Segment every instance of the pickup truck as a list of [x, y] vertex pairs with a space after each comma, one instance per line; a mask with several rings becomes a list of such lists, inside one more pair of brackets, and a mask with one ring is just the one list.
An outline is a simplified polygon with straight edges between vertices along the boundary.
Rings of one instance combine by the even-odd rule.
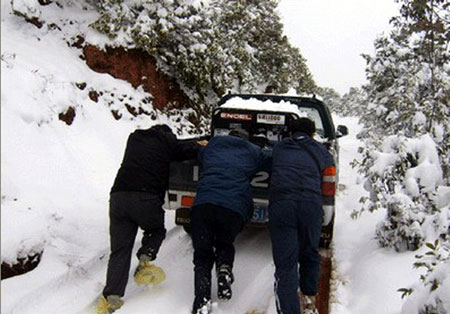
[[[303, 117], [307, 117], [315, 121], [316, 129], [315, 139], [324, 144], [334, 157], [336, 168], [322, 177], [326, 178], [322, 184], [322, 190], [328, 191], [324, 195], [324, 215], [320, 246], [325, 248], [329, 247], [332, 240], [335, 212], [335, 197], [338, 175], [339, 153], [338, 138], [348, 133], [346, 126], [340, 126], [335, 130], [331, 115], [327, 106], [317, 98], [268, 94], [228, 94], [221, 99], [213, 110], [209, 137], [227, 135], [232, 128], [239, 127], [249, 131], [250, 141], [261, 146], [265, 145], [271, 147], [288, 135], [287, 128], [289, 121]], [[170, 172], [168, 198], [168, 208], [176, 210], [175, 223], [184, 227], [185, 232], [190, 232], [190, 209], [195, 199], [196, 191], [196, 184], [199, 179], [201, 171], [198, 161], [176, 162], [172, 163]], [[254, 210], [249, 226], [266, 226], [268, 221], [268, 192], [270, 177], [270, 171], [260, 171], [254, 177], [251, 182], [253, 190]]]

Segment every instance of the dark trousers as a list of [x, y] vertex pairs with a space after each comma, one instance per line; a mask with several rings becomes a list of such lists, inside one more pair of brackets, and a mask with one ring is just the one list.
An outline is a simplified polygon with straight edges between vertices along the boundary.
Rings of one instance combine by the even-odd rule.
[[108, 266], [106, 285], [103, 291], [103, 296], [114, 295], [123, 296], [125, 291], [129, 273], [132, 253], [136, 235], [139, 227], [144, 231], [141, 248], [137, 252], [138, 257], [142, 254], [150, 255], [151, 261], [155, 259], [166, 233], [164, 225], [164, 211], [162, 208], [163, 201], [157, 195], [145, 192], [115, 192], [110, 195], [110, 243], [111, 249]]
[[195, 284], [195, 298], [211, 300], [211, 271], [215, 263], [217, 270], [223, 265], [227, 265], [232, 269], [235, 255], [234, 240], [243, 227], [243, 219], [241, 215], [229, 209], [211, 204], [203, 204], [193, 207], [191, 214], [191, 232], [194, 251], [194, 260], [193, 258], [195, 276], [194, 280]]
[[318, 252], [322, 221], [322, 210], [320, 202], [308, 201], [281, 200], [270, 204], [269, 213], [269, 227], [272, 243], [273, 258], [275, 265], [275, 287], [277, 311], [284, 314], [296, 314], [300, 313], [300, 307], [298, 293], [299, 286], [301, 291], [305, 295], [317, 295], [321, 258]]

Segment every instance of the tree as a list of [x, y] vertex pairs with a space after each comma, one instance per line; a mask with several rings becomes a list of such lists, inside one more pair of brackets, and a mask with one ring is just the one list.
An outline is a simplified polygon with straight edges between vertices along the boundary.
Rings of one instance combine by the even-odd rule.
[[367, 95], [364, 89], [356, 87], [351, 87], [348, 92], [343, 95], [341, 99], [341, 103], [337, 110], [338, 113], [344, 116], [354, 116], [361, 117], [366, 114], [367, 100]]
[[292, 47], [283, 33], [283, 26], [276, 11], [278, 1], [274, 0], [257, 1], [253, 0], [213, 0], [207, 3], [190, 0], [169, 0], [161, 1], [151, 0], [135, 1], [113, 0], [102, 0], [99, 7], [100, 18], [91, 26], [112, 38], [115, 44], [143, 49], [157, 59], [159, 68], [171, 76], [176, 78], [194, 103], [208, 106], [216, 103], [218, 98], [228, 90], [247, 92], [262, 92], [267, 85], [275, 85], [280, 92], [285, 92], [291, 88], [312, 92], [315, 84], [303, 58], [298, 49]]
[[449, 45], [450, 41], [450, 14], [448, 10], [449, 2], [442, 0], [401, 0], [400, 16], [394, 17], [391, 21], [394, 28], [389, 37], [380, 37], [375, 42], [375, 56], [364, 55], [367, 62], [366, 72], [369, 83], [366, 87], [369, 103], [367, 114], [361, 119], [366, 127], [361, 137], [370, 138], [369, 134], [381, 134], [385, 135], [402, 134], [410, 137], [430, 133], [439, 146], [441, 162], [444, 168], [444, 176], [449, 183], [449, 151], [450, 143], [449, 135], [450, 127], [447, 121], [449, 115], [450, 89]]
[[337, 91], [332, 88], [326, 87], [320, 87], [316, 89], [317, 93], [323, 100], [328, 106], [331, 111], [338, 113], [340, 113], [340, 109], [342, 104], [341, 100], [341, 96]]
[[[450, 126], [447, 121], [449, 114], [450, 67], [449, 62], [449, 23], [443, 23], [450, 14], [444, 10], [447, 6], [444, 1], [402, 0], [400, 15], [392, 19], [393, 30], [389, 37], [385, 36], [378, 38], [375, 42], [375, 56], [364, 55], [367, 61], [366, 73], [369, 82], [364, 88], [367, 93], [367, 103], [366, 112], [361, 118], [364, 128], [358, 136], [366, 141], [365, 147], [360, 149], [364, 157], [359, 170], [369, 178], [367, 186], [371, 193], [371, 197], [363, 199], [363, 208], [372, 211], [379, 208], [388, 208], [388, 213], [385, 223], [379, 225], [377, 234], [382, 246], [393, 246], [400, 250], [407, 249], [417, 249], [425, 240], [425, 234], [419, 230], [424, 222], [423, 215], [433, 215], [441, 210], [435, 198], [439, 185], [449, 180], [448, 166], [449, 162], [449, 136]], [[422, 167], [433, 151], [437, 152], [436, 160], [428, 172], [429, 176], [436, 171], [433, 183], [425, 184], [425, 178], [414, 177], [411, 181], [412, 173]], [[428, 147], [426, 152], [417, 147]], [[415, 229], [414, 236], [408, 231]], [[403, 193], [402, 199], [396, 196]], [[382, 161], [385, 165], [380, 169]]]
[[[450, 206], [439, 201], [449, 185], [450, 123], [448, 123], [450, 98], [450, 73], [449, 54], [450, 32], [450, 13], [448, 0], [400, 0], [400, 15], [392, 19], [393, 30], [389, 36], [379, 37], [375, 42], [375, 56], [365, 55], [367, 63], [366, 72], [369, 83], [363, 88], [367, 94], [367, 103], [366, 112], [361, 118], [364, 128], [359, 137], [365, 140], [365, 146], [359, 149], [363, 157], [362, 163], [354, 162], [368, 179], [365, 185], [371, 196], [360, 199], [363, 204], [362, 210], [386, 209], [386, 217], [377, 227], [376, 233], [380, 244], [386, 247], [393, 247], [398, 251], [415, 250], [421, 247], [427, 242], [441, 243], [443, 247], [450, 247], [449, 227], [450, 223]], [[439, 269], [448, 269], [449, 258], [437, 259], [431, 263], [447, 263], [436, 267], [436, 272], [432, 268], [423, 281], [424, 286], [429, 285], [428, 296], [420, 298], [422, 303], [415, 310], [420, 313], [440, 313], [444, 291], [449, 287], [436, 290], [443, 278], [439, 274]], [[405, 293], [411, 293], [412, 289], [401, 289]]]

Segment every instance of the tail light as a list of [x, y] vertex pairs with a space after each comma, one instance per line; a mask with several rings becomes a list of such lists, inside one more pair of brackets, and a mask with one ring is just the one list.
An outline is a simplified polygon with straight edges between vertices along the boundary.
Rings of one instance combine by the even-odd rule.
[[191, 196], [189, 196], [183, 195], [181, 198], [181, 205], [184, 207], [192, 207], [193, 204], [195, 200], [195, 197]]
[[335, 166], [331, 166], [324, 169], [322, 173], [322, 195], [325, 196], [334, 196], [335, 194], [335, 186], [336, 174], [336, 170]]

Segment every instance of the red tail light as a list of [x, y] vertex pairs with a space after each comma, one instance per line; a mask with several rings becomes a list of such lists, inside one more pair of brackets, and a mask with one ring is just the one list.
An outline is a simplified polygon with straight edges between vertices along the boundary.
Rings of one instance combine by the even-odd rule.
[[195, 197], [191, 196], [187, 196], [183, 195], [181, 199], [181, 205], [184, 207], [192, 207], [193, 204], [195, 200]]
[[336, 168], [333, 166], [324, 169], [322, 173], [322, 195], [325, 196], [334, 196], [335, 194], [335, 186], [336, 172]]

